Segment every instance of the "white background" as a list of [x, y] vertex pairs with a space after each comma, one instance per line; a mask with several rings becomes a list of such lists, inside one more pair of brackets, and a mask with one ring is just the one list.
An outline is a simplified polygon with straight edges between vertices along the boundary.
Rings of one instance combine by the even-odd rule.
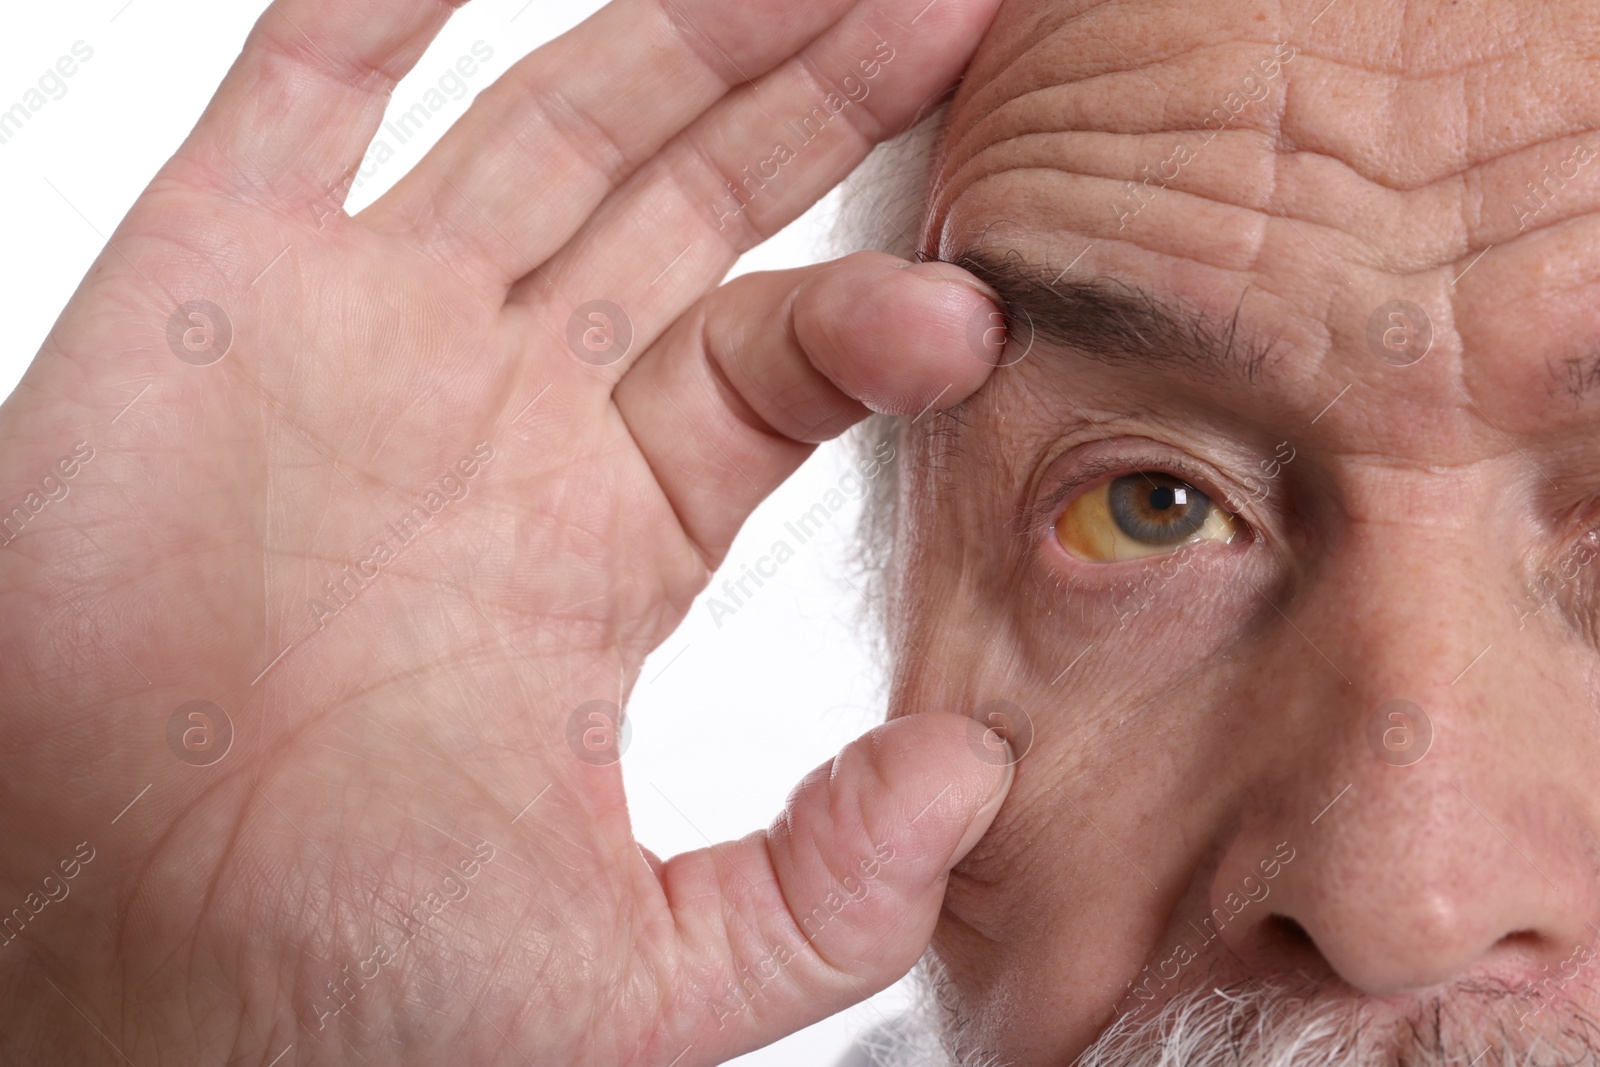
[[[632, 740], [623, 762], [637, 836], [662, 857], [743, 835], [768, 823], [794, 782], [881, 718], [881, 683], [863, 645], [859, 603], [844, 563], [857, 512], [852, 504], [760, 589], [755, 599], [716, 626], [702, 596], [684, 624], [648, 661], [630, 707]], [[59, 99], [51, 99], [0, 151], [0, 203], [4, 204], [6, 251], [0, 262], [0, 395], [10, 393], [94, 257], [148, 180], [188, 133], [266, 3], [187, 0], [83, 0], [72, 3], [11, 4], [0, 40], [0, 112], [15, 104], [79, 40], [94, 49]], [[473, 96], [534, 47], [568, 29], [601, 5], [595, 0], [475, 0], [460, 11], [395, 93], [391, 114], [407, 110], [481, 38], [495, 53], [467, 88], [354, 193], [348, 207], [356, 212], [394, 183], [466, 108]], [[841, 448], [828, 445], [755, 513], [710, 589], [768, 551], [787, 521], [809, 508], [845, 469]], [[846, 1050], [854, 1034], [897, 1013], [907, 998], [899, 985], [864, 1004], [736, 1062], [747, 1067], [826, 1067]], [[832, 207], [831, 197], [771, 242], [742, 259], [734, 273], [814, 262]]]

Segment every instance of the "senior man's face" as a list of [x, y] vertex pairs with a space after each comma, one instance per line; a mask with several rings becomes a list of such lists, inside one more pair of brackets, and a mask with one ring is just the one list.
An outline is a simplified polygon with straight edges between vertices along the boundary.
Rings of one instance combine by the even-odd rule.
[[1597, 715], [1600, 489], [1600, 119], [1593, 7], [1575, 0], [1342, 0], [1279, 4], [1259, 0], [1016, 0], [1004, 6], [951, 110], [923, 245], [988, 277], [1011, 304], [1010, 365], [957, 412], [910, 426], [897, 536], [895, 711], [984, 708], [1031, 720], [1032, 740], [999, 821], [953, 876], [934, 943], [951, 1041], [976, 1063], [1062, 1064], [1089, 1050], [1098, 1061], [1157, 1059], [1163, 1026], [1172, 1062], [1328, 1062], [1572, 1062], [1600, 1032], [1600, 726]]

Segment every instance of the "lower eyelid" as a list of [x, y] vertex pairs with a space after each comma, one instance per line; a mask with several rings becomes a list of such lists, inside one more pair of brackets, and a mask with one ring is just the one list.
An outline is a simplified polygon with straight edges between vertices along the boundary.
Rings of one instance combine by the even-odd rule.
[[1051, 544], [1041, 545], [1043, 560], [1053, 575], [1056, 587], [1093, 602], [1099, 599], [1115, 608], [1131, 596], [1142, 602], [1150, 600], [1152, 594], [1159, 590], [1177, 591], [1179, 582], [1204, 581], [1209, 574], [1214, 581], [1222, 575], [1207, 569], [1221, 561], [1213, 558], [1217, 553], [1239, 550], [1255, 539], [1247, 536], [1224, 543], [1208, 540], [1196, 540], [1185, 542], [1164, 553], [1127, 560], [1103, 563], [1080, 558], [1055, 539], [1052, 530], [1047, 536]]

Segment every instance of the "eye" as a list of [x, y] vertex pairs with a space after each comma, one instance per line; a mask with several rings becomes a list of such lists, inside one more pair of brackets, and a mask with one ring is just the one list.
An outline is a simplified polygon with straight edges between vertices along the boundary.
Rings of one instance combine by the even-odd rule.
[[1055, 525], [1057, 539], [1070, 554], [1091, 562], [1106, 563], [1164, 554], [1188, 542], [1207, 540], [1229, 543], [1241, 532], [1241, 522], [1218, 506], [1202, 491], [1172, 475], [1152, 471], [1123, 475], [1103, 483], [1076, 497], [1063, 512]]

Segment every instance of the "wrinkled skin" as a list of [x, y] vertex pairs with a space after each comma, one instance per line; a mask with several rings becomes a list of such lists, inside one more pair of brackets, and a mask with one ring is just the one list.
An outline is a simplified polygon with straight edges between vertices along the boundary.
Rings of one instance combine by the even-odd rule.
[[[1472, 1017], [1468, 985], [1521, 991], [1558, 972], [1560, 989], [1510, 1004], [1544, 1027], [1600, 1011], [1592, 962], [1600, 917], [1595, 544], [1600, 463], [1595, 365], [1600, 240], [1595, 17], [1584, 3], [1182, 2], [1006, 2], [953, 104], [923, 243], [951, 261], [975, 250], [1038, 264], [1063, 287], [1105, 276], [1201, 311], [1270, 347], [1254, 374], [1188, 369], [1168, 352], [1116, 360], [1044, 340], [951, 417], [930, 420], [911, 433], [900, 502], [895, 713], [910, 716], [931, 701], [1011, 700], [1030, 714], [1035, 736], [998, 823], [954, 875], [934, 944], [964, 1018], [963, 1043], [1014, 1065], [1065, 1064], [1141, 997], [1295, 975], [1384, 1017], [1435, 996]], [[1022, 516], [1098, 458], [1113, 472], [1169, 470], [1236, 508], [1250, 536], [1205, 544], [1152, 579], [1158, 559], [1095, 564], [1064, 553], [1045, 513], [1030, 526]], [[1388, 758], [1369, 732], [1388, 700], [1412, 701], [1431, 723], [1432, 747], [1418, 763]], [[1414, 363], [1402, 350], [1420, 323], [1383, 319], [1374, 348], [1368, 319], [1390, 300], [1411, 300], [1431, 319], [1432, 349]], [[1279, 41], [1296, 51], [1269, 76], [1257, 68]], [[1219, 935], [1203, 942], [1200, 924], [1224, 907]], [[1230, 112], [1210, 141], [1204, 123], [1218, 106]], [[1132, 194], [1145, 166], [1166, 180]], [[1194, 960], [1168, 964], [1184, 939]]]
[[[394, 85], [450, 14], [439, 0], [284, 0], [265, 14], [200, 125], [119, 226], [0, 415], [0, 500], [23, 507], [0, 548], [2, 907], [20, 909], [0, 948], [1, 1060], [34, 1063], [711, 1064], [777, 1038], [885, 987], [915, 961], [932, 931], [948, 871], [989, 823], [1010, 776], [970, 746], [968, 720], [944, 711], [881, 727], [802, 783], [769, 831], [661, 863], [632, 840], [618, 766], [585, 759], [583, 704], [625, 698], [647, 653], [672, 631], [747, 515], [816, 445], [874, 410], [910, 415], [967, 397], [991, 370], [965, 343], [964, 324], [994, 308], [965, 271], [872, 255], [716, 286], [736, 256], [798, 214], [957, 77], [993, 11], [983, 0], [949, 0], [916, 19], [921, 2], [618, 2], [490, 87], [420, 166], [356, 219], [337, 207]], [[884, 40], [895, 53], [841, 117], [740, 211], [712, 210], [742, 166], [769, 156], [779, 118], [808, 112]], [[574, 308], [600, 298], [625, 309], [634, 341], [615, 361], [602, 336], [568, 347]], [[227, 319], [177, 315], [192, 300], [210, 300]]]

